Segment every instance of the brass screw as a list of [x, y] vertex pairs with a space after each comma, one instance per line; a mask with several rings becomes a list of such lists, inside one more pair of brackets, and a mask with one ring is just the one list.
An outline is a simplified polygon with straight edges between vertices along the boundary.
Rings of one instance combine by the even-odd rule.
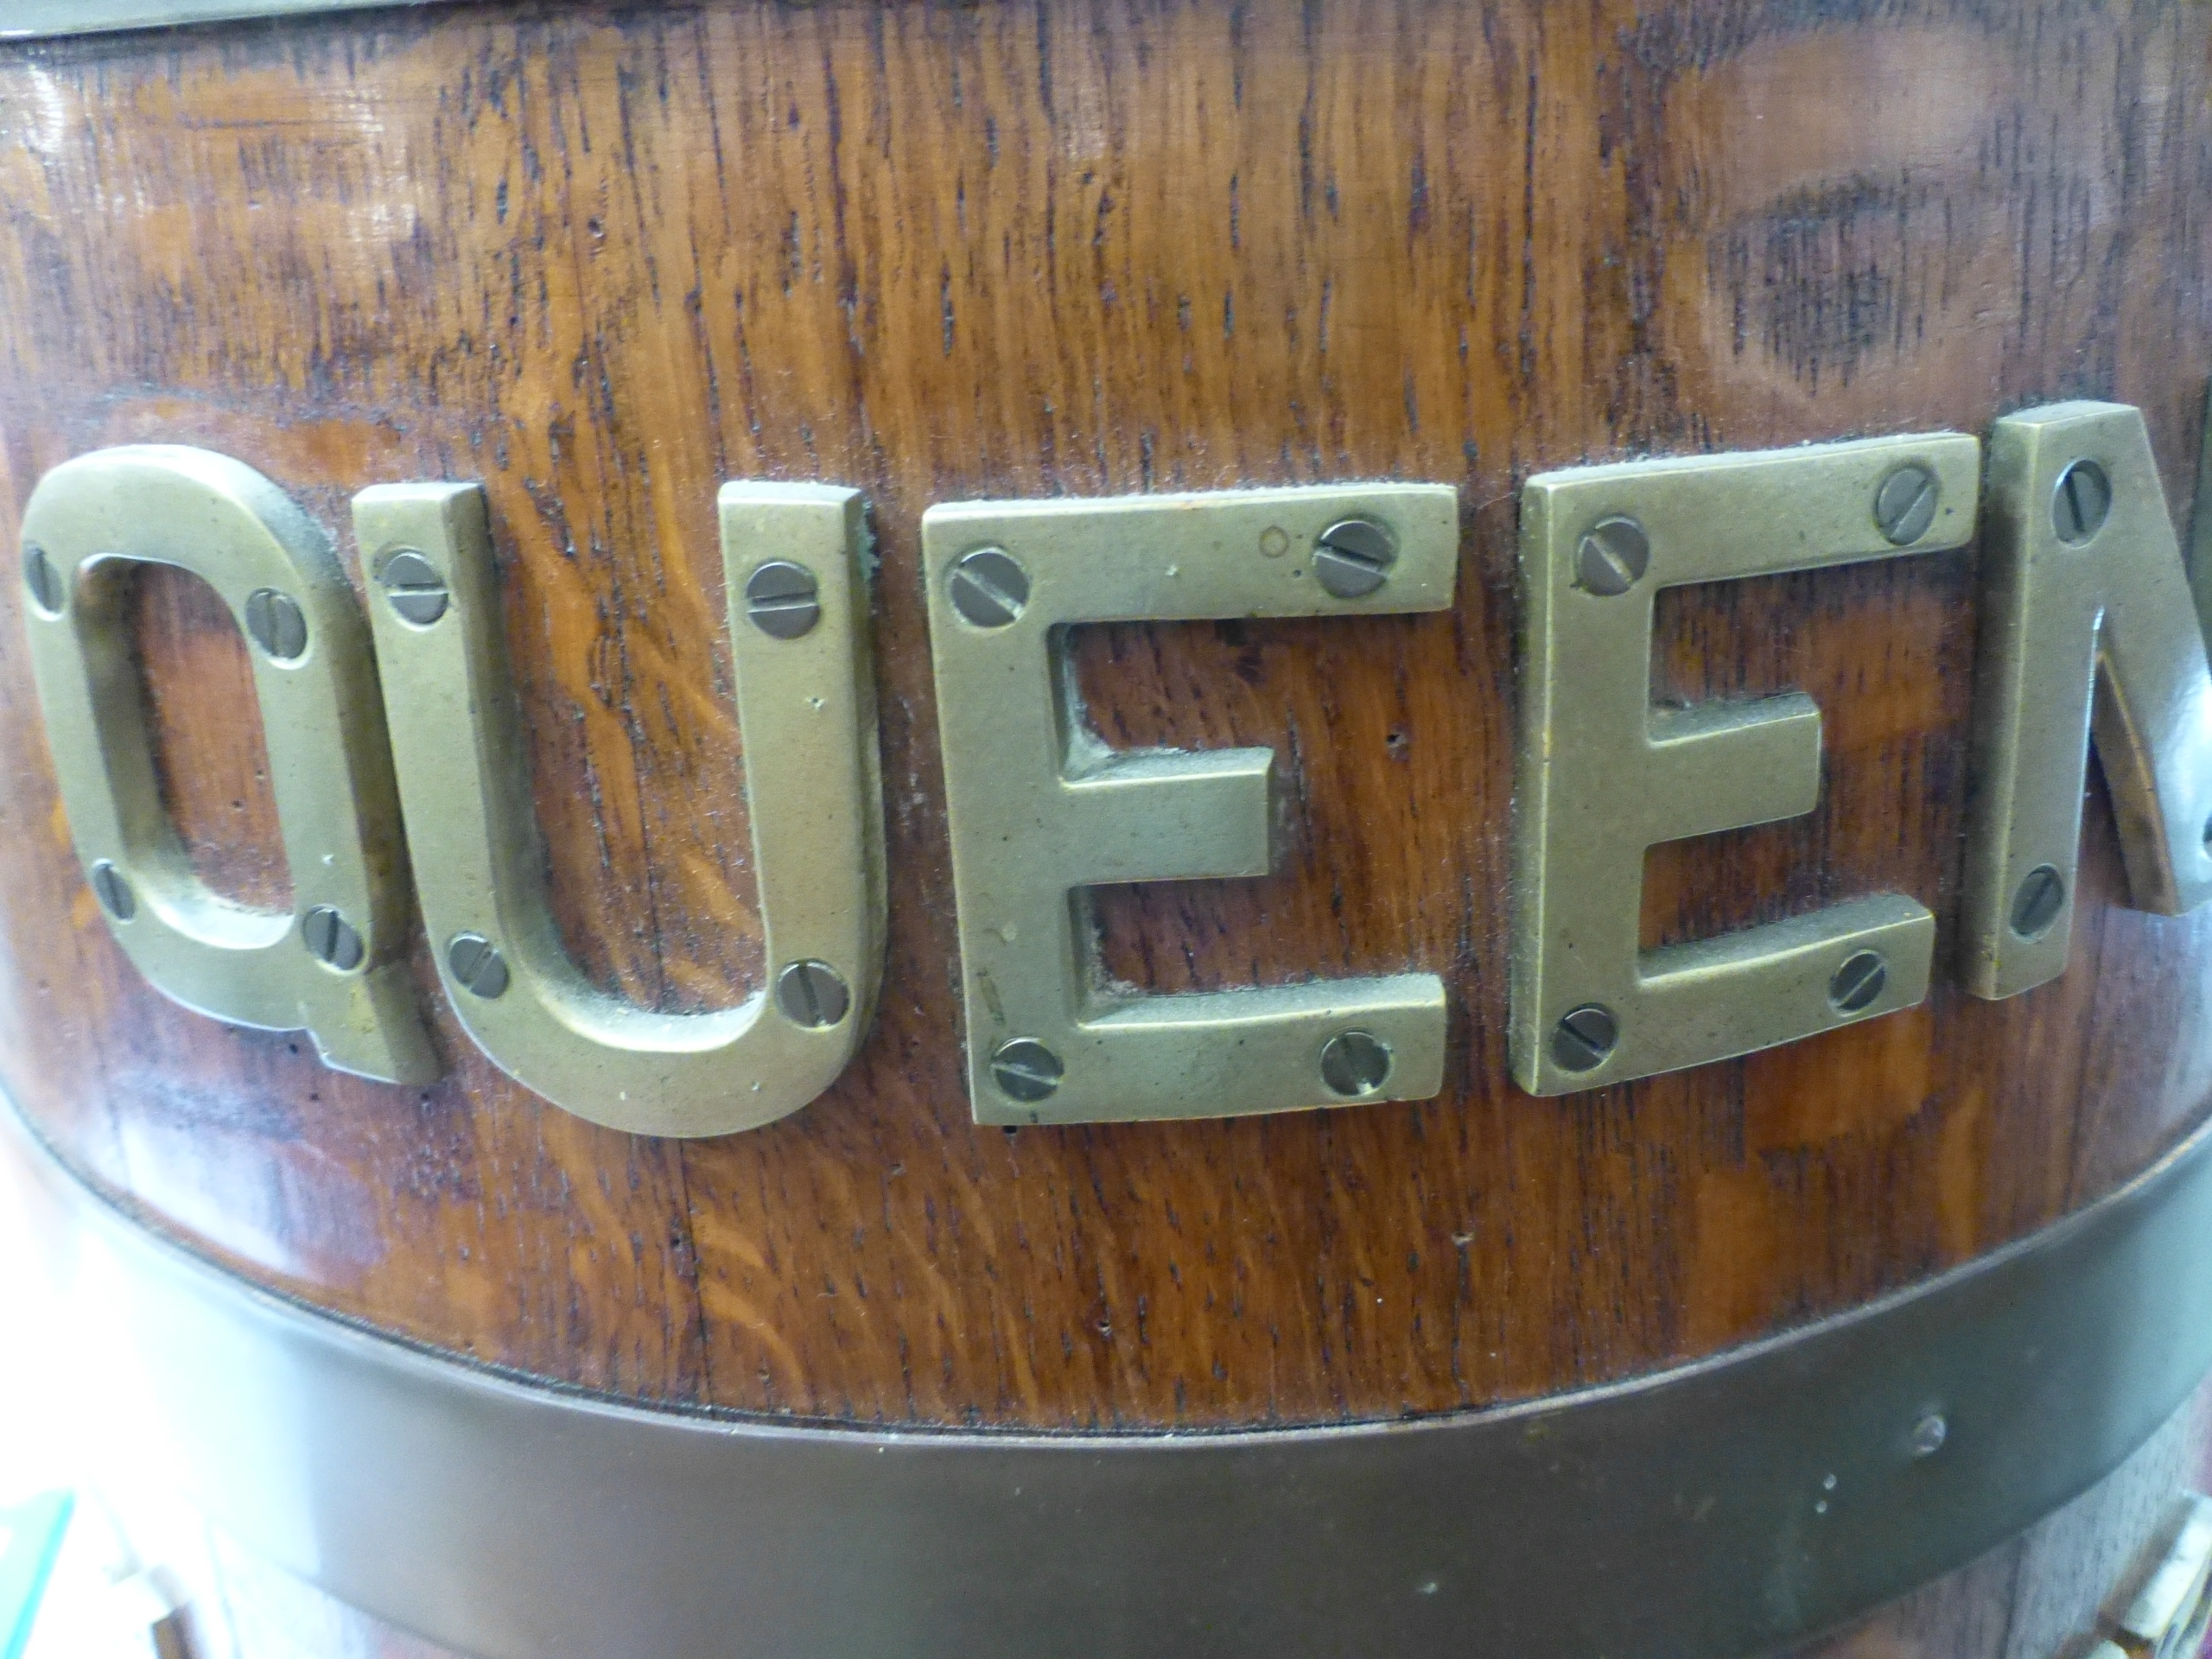
[[978, 628], [995, 629], [1009, 625], [1021, 615], [1031, 595], [1031, 582], [1024, 568], [1001, 547], [985, 547], [968, 553], [958, 561], [947, 577], [948, 594], [957, 613]]
[[843, 979], [828, 963], [810, 959], [795, 962], [783, 969], [777, 983], [777, 1001], [785, 1016], [800, 1027], [817, 1029], [834, 1027], [843, 1020], [850, 1006], [850, 994]]
[[136, 914], [135, 895], [127, 880], [118, 868], [111, 861], [102, 860], [92, 864], [90, 873], [91, 884], [103, 907], [118, 921], [129, 921]]
[[23, 548], [23, 571], [26, 587], [35, 607], [48, 618], [59, 615], [64, 607], [67, 597], [63, 582], [51, 558], [41, 547], [31, 543]]
[[2054, 490], [2052, 507], [2055, 531], [2062, 542], [2070, 545], [2084, 544], [2094, 537], [2106, 523], [2112, 502], [2112, 490], [2108, 476], [2094, 461], [2078, 460], [2063, 470]]
[[1395, 542], [1386, 527], [1371, 520], [1357, 518], [1342, 521], [1325, 529], [1317, 540], [1313, 558], [1315, 573], [1323, 588], [1337, 599], [1352, 599], [1364, 596], [1382, 588], [1397, 555]]
[[1643, 576], [1649, 564], [1649, 538], [1639, 523], [1630, 518], [1615, 516], [1598, 522], [1582, 538], [1578, 549], [1576, 569], [1579, 584], [1590, 593], [1602, 596], [1617, 596], [1626, 593]]
[[301, 920], [302, 940], [311, 955], [325, 965], [342, 973], [359, 967], [365, 954], [364, 942], [356, 928], [333, 906], [316, 906], [307, 912]]
[[1552, 1051], [1554, 1060], [1563, 1071], [1578, 1073], [1591, 1071], [1603, 1064], [1617, 1046], [1619, 1036], [1618, 1017], [1605, 1006], [1591, 1002], [1572, 1010], [1561, 1018], [1553, 1034]]
[[262, 588], [250, 594], [245, 608], [247, 632], [270, 659], [285, 664], [296, 661], [305, 653], [308, 634], [307, 622], [300, 605], [289, 595], [275, 589]]
[[1874, 502], [1874, 518], [1884, 537], [1892, 545], [1905, 546], [1921, 538], [1932, 524], [1940, 500], [1940, 483], [1931, 469], [1916, 461], [1901, 466], [1886, 475], [1878, 487]]
[[465, 931], [448, 942], [446, 963], [455, 982], [479, 999], [488, 1001], [500, 996], [510, 985], [510, 970], [500, 951], [481, 934]]
[[1832, 976], [1828, 995], [1832, 1006], [1840, 1013], [1857, 1013], [1869, 1007], [1881, 994], [1886, 981], [1886, 963], [1880, 952], [1863, 949], [1847, 958]]
[[764, 563], [753, 573], [745, 588], [748, 618], [753, 625], [772, 638], [789, 640], [804, 635], [814, 627], [821, 614], [817, 579], [809, 569], [791, 562], [778, 560]]
[[1372, 1093], [1386, 1082], [1392, 1066], [1392, 1053], [1387, 1045], [1367, 1031], [1351, 1030], [1332, 1037], [1323, 1048], [1319, 1065], [1325, 1083], [1337, 1095], [1351, 1097]]
[[421, 627], [436, 622], [448, 608], [449, 594], [446, 583], [431, 561], [418, 550], [403, 549], [391, 554], [378, 569], [378, 579], [393, 610], [404, 620]]
[[2018, 887], [2011, 912], [2010, 925], [2013, 933], [2024, 940], [2032, 941], [2046, 934], [2056, 922], [2065, 900], [2065, 882], [2053, 866], [2045, 863], [2031, 870]]
[[995, 1082], [1002, 1092], [1018, 1102], [1034, 1103], [1046, 1099], [1056, 1091], [1064, 1076], [1064, 1067], [1058, 1057], [1039, 1041], [1025, 1038], [1011, 1039], [1000, 1046], [993, 1055], [989, 1067]]

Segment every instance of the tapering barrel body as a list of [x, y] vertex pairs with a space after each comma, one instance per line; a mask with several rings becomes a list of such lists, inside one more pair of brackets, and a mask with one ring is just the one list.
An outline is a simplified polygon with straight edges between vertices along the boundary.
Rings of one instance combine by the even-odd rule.
[[[1252, 1652], [1170, 1563], [1096, 1569], [1142, 1617], [1077, 1637], [1039, 1611], [1075, 1553], [1203, 1512], [1192, 1551], [1301, 1521], [1357, 1557], [1431, 1456], [1384, 1433], [1581, 1434], [1594, 1395], [1789, 1356], [1920, 1293], [2188, 1205], [2211, 1077], [2212, 702], [2187, 569], [2212, 340], [2212, 18], [2190, 6], [1336, 4], [715, 4], [662, 8], [425, 6], [0, 43], [0, 540], [24, 571], [0, 595], [0, 1083], [66, 1178], [234, 1282], [531, 1402], [903, 1458], [917, 1436], [952, 1463], [871, 1497], [866, 1469], [741, 1474], [889, 1516], [856, 1573], [919, 1560], [933, 1491], [980, 1541], [886, 1593], [911, 1624], [838, 1623], [856, 1590], [812, 1554], [761, 1581], [817, 1579], [745, 1652]], [[1741, 1530], [1622, 1532], [1601, 1572], [1713, 1586], [1658, 1616], [1653, 1653], [1787, 1645], [1984, 1549], [2105, 1473], [2179, 1403], [2211, 1355], [2181, 1339], [2202, 1259], [2145, 1220], [2120, 1268], [1976, 1303], [2042, 1307], [1986, 1382], [1834, 1357], [1835, 1399], [1880, 1400], [1843, 1452], [1783, 1422], [1818, 1367], [1591, 1431], [1580, 1484], [1525, 1524], [1566, 1554], [1618, 1486]], [[1233, 1550], [1253, 1641], [1370, 1628], [1389, 1652], [1436, 1651], [1427, 1607], [1484, 1620], [1535, 1567], [1420, 1522], [1381, 1571], [1268, 1584]], [[358, 1573], [324, 1548], [285, 1563], [459, 1650], [577, 1652], [457, 1580], [448, 1603]], [[1120, 1471], [1173, 1438], [1346, 1459], [1343, 1467], [1132, 1474], [1111, 1492], [956, 1461], [1064, 1436]], [[2050, 1478], [1918, 1487], [1981, 1446], [2103, 1412]], [[2105, 1510], [2080, 1629], [2164, 1510]], [[1869, 1538], [1909, 1511], [1929, 1539], [1880, 1570], [1819, 1530], [1856, 1500]], [[1510, 1461], [1469, 1463], [1445, 1507], [1512, 1507], [1546, 1478]], [[1786, 1494], [1728, 1464], [1732, 1421], [1810, 1460]], [[1947, 1591], [1966, 1624], [2014, 1592], [1987, 1571]], [[768, 1499], [728, 1556], [776, 1560]], [[1617, 1652], [1601, 1618], [1554, 1650]], [[2194, 1453], [2171, 1427], [2149, 1491]]]

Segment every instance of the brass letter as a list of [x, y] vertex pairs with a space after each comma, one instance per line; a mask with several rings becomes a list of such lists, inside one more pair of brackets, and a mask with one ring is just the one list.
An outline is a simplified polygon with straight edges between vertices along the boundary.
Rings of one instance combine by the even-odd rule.
[[557, 1105], [594, 1122], [637, 1134], [702, 1137], [753, 1128], [802, 1109], [840, 1075], [865, 1031], [880, 972], [884, 903], [874, 709], [867, 629], [862, 500], [855, 491], [808, 485], [726, 484], [720, 495], [721, 537], [747, 794], [771, 984], [736, 1007], [706, 1014], [664, 1015], [615, 1001], [586, 982], [565, 954], [544, 898], [544, 875], [482, 493], [476, 485], [426, 483], [370, 488], [355, 499], [355, 520], [365, 566], [378, 578], [372, 613], [420, 905], [447, 990], [468, 1032], [499, 1068]]
[[1459, 543], [1456, 493], [1451, 486], [1377, 485], [1077, 500], [941, 504], [924, 514], [923, 543], [963, 975], [971, 1097], [978, 1122], [1003, 1124], [1221, 1116], [1434, 1095], [1441, 1084], [1446, 1007], [1440, 978], [1423, 973], [1178, 995], [1136, 995], [1103, 982], [1078, 907], [1089, 885], [1264, 874], [1271, 864], [1270, 750], [1114, 753], [1086, 726], [1059, 658], [1058, 632], [1070, 624], [1112, 620], [1357, 615], [1443, 609], [1452, 602]]
[[1649, 697], [1654, 600], [1658, 589], [1958, 547], [1973, 537], [1979, 447], [1973, 437], [1943, 433], [1759, 453], [1599, 466], [1534, 477], [1523, 491], [1521, 542], [1526, 659], [1516, 813], [1511, 1046], [1516, 1079], [1532, 1094], [1561, 1094], [1732, 1057], [1914, 1005], [1926, 995], [1934, 940], [1931, 912], [1906, 895], [1878, 894], [1707, 940], [1643, 950], [1638, 935], [1643, 872], [1650, 845], [1806, 814], [1819, 798], [1820, 711], [1802, 694], [1675, 711], [1654, 709]]
[[2212, 862], [2205, 840], [2212, 809], [2212, 673], [2144, 422], [2134, 407], [2080, 401], [2024, 411], [1996, 423], [1990, 443], [1972, 803], [1961, 925], [1966, 988], [1980, 998], [2007, 998], [2058, 976], [2068, 963], [2087, 753], [2092, 728], [2115, 812], [2133, 903], [2153, 912], [2178, 916], [2212, 899]]
[[[308, 1029], [327, 1064], [370, 1077], [419, 1084], [438, 1071], [400, 961], [408, 932], [398, 823], [369, 645], [355, 596], [325, 535], [276, 485], [237, 461], [185, 446], [133, 446], [92, 452], [49, 471], [34, 492], [22, 524], [30, 649], [58, 781], [77, 849], [117, 939], [154, 986], [180, 1003], [221, 1020], [265, 1030]], [[253, 911], [217, 897], [194, 874], [162, 803], [122, 607], [127, 566], [163, 563], [192, 571], [218, 591], [246, 634], [297, 916]]]

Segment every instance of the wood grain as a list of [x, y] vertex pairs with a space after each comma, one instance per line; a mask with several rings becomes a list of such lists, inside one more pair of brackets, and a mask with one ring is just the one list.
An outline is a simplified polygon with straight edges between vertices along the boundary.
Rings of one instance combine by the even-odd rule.
[[[2211, 339], [2207, 12], [2165, 3], [1487, 5], [1452, 0], [1048, 0], [1027, 7], [728, 3], [644, 10], [455, 7], [0, 49], [0, 526], [48, 466], [105, 442], [190, 442], [244, 458], [291, 490], [353, 560], [346, 501], [371, 482], [480, 477], [489, 494], [562, 926], [588, 973], [641, 1003], [689, 1009], [740, 1001], [761, 975], [712, 503], [726, 477], [820, 478], [868, 492], [883, 566], [874, 591], [893, 913], [881, 1015], [853, 1070], [811, 1109], [757, 1133], [682, 1146], [606, 1133], [546, 1107], [490, 1069], [431, 995], [447, 1077], [412, 1092], [328, 1073], [298, 1038], [229, 1030], [162, 1001], [112, 946], [68, 850], [8, 582], [0, 637], [0, 1081], [84, 1173], [245, 1273], [385, 1329], [593, 1390], [817, 1420], [995, 1427], [1247, 1426], [1437, 1413], [1641, 1371], [1844, 1308], [2032, 1230], [2112, 1187], [2197, 1120], [2212, 1090], [2212, 923], [2126, 912], [2108, 807], [2092, 784], [2074, 963], [2063, 980], [2004, 1006], [1973, 1002], [1945, 978], [1925, 1008], [1745, 1060], [1556, 1101], [1515, 1091], [1503, 1051], [1515, 669], [1515, 492], [1531, 471], [1592, 461], [1949, 427], [2077, 394], [2144, 405], [2174, 503], [2187, 502]], [[1268, 880], [1109, 890], [1097, 909], [1113, 969], [1160, 989], [1421, 968], [1446, 975], [1454, 1007], [1446, 1091], [1434, 1103], [1211, 1123], [981, 1131], [963, 1096], [950, 892], [916, 527], [931, 501], [1389, 477], [1456, 482], [1465, 512], [1459, 604], [1433, 617], [1085, 629], [1075, 649], [1092, 717], [1114, 743], [1273, 744], [1296, 785], [1290, 851]], [[1967, 554], [1681, 592], [1664, 605], [1654, 687], [1663, 698], [1810, 691], [1828, 722], [1822, 804], [1809, 818], [1653, 853], [1644, 926], [1679, 938], [1883, 887], [1929, 902], [1949, 941], [1959, 877], [1974, 559]], [[147, 580], [139, 620], [174, 811], [212, 880], [266, 903], [284, 889], [236, 630], [180, 581]]]

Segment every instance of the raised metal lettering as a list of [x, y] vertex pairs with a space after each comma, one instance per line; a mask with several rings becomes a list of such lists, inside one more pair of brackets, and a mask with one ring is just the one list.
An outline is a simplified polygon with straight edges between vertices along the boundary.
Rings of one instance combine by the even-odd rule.
[[1596, 1087], [1746, 1053], [1916, 1004], [1928, 989], [1935, 924], [1926, 906], [1904, 894], [1876, 894], [1711, 939], [1643, 950], [1638, 929], [1645, 853], [1652, 845], [1806, 814], [1819, 798], [1820, 711], [1804, 695], [1670, 710], [1653, 708], [1649, 690], [1654, 598], [1661, 588], [1958, 547], [1974, 535], [1979, 447], [1972, 436], [1942, 433], [1760, 453], [1599, 466], [1534, 477], [1523, 490], [1521, 544], [1525, 654], [1516, 827], [1510, 1048], [1516, 1080], [1545, 1096]]
[[1220, 1116], [1433, 1095], [1441, 1087], [1446, 1013], [1441, 980], [1422, 973], [1177, 995], [1143, 995], [1103, 982], [1081, 911], [1084, 889], [1105, 883], [1262, 875], [1271, 865], [1270, 750], [1114, 752], [1087, 727], [1059, 657], [1058, 632], [1070, 624], [1112, 620], [1370, 615], [1440, 609], [1452, 603], [1459, 543], [1456, 493], [1449, 486], [1382, 485], [1072, 501], [958, 503], [931, 507], [923, 519], [923, 546], [963, 964], [971, 1096], [978, 1122], [1003, 1124]]
[[[417, 1084], [438, 1073], [402, 962], [409, 928], [397, 810], [368, 638], [355, 596], [325, 534], [274, 484], [242, 463], [200, 448], [138, 445], [93, 452], [54, 468], [35, 488], [22, 521], [23, 575], [32, 659], [60, 791], [77, 849], [116, 938], [154, 986], [180, 1003], [229, 1022], [265, 1029], [307, 1029], [328, 1065], [371, 1077]], [[124, 608], [128, 569], [143, 563], [181, 566], [213, 586], [245, 632], [296, 909], [288, 915], [249, 909], [216, 895], [196, 875], [162, 803]]]
[[1986, 999], [2007, 998], [2058, 976], [2068, 964], [2087, 755], [2092, 733], [2115, 810], [2133, 904], [2157, 914], [2182, 915], [2212, 896], [2212, 673], [2144, 421], [2133, 407], [2082, 401], [2024, 411], [1997, 422], [1991, 437], [1987, 478], [1974, 753], [1961, 925], [1962, 974], [1967, 990]]
[[371, 605], [416, 882], [438, 968], [462, 1024], [497, 1065], [553, 1103], [596, 1122], [640, 1134], [702, 1136], [751, 1128], [804, 1107], [842, 1071], [867, 1027], [881, 966], [884, 894], [874, 707], [868, 650], [861, 497], [852, 490], [808, 485], [727, 484], [719, 497], [732, 652], [770, 982], [737, 1007], [694, 1016], [654, 1013], [603, 995], [582, 977], [562, 948], [550, 910], [482, 493], [476, 485], [427, 483], [369, 488], [353, 504], [362, 556], [379, 590]]

